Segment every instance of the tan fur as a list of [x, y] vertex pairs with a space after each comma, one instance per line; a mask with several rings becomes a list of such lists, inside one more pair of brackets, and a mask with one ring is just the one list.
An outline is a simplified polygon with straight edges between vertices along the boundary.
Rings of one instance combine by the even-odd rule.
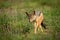
[[[30, 15], [26, 12], [27, 16], [29, 17], [29, 21], [32, 22], [34, 21], [34, 32], [36, 34], [37, 28], [39, 32], [39, 29], [41, 29], [41, 31], [43, 32], [43, 30], [41, 26], [41, 24], [43, 20], [43, 13], [42, 12], [40, 12], [40, 15], [38, 16], [35, 14], [35, 11], [34, 11], [34, 14]], [[34, 20], [35, 20], [35, 21]]]
[[34, 23], [34, 28], [35, 26], [34, 31], [35, 35], [36, 33], [37, 27], [39, 32], [39, 28], [41, 28], [42, 33], [43, 31], [41, 25], [41, 24], [43, 20], [43, 13], [41, 13], [39, 17], [38, 15], [36, 18], [36, 21]]

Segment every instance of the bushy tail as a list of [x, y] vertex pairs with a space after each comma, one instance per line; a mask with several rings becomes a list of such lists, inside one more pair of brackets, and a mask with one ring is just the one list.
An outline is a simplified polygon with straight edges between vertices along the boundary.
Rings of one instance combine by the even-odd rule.
[[45, 24], [42, 22], [41, 25], [44, 29], [47, 29]]

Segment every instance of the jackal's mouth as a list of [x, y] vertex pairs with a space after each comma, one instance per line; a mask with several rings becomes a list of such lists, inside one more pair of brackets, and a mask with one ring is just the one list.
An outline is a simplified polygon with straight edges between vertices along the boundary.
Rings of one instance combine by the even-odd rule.
[[35, 22], [37, 20], [29, 20], [29, 22]]

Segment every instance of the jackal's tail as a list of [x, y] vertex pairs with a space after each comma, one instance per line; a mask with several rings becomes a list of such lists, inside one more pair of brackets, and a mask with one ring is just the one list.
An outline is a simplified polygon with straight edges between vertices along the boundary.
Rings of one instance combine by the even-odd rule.
[[47, 29], [45, 24], [42, 22], [41, 25], [44, 29]]

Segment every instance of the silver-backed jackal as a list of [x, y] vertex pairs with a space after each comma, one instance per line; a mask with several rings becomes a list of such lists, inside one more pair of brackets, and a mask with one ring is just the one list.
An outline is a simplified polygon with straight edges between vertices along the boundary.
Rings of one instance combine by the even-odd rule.
[[45, 25], [43, 23], [43, 18], [44, 20], [43, 13], [41, 12], [36, 12], [34, 10], [32, 14], [28, 14], [26, 11], [26, 15], [28, 16], [29, 22], [33, 22], [34, 24], [34, 31], [35, 35], [38, 28], [39, 31], [40, 28], [43, 33], [43, 31], [42, 27], [44, 27], [46, 29]]

